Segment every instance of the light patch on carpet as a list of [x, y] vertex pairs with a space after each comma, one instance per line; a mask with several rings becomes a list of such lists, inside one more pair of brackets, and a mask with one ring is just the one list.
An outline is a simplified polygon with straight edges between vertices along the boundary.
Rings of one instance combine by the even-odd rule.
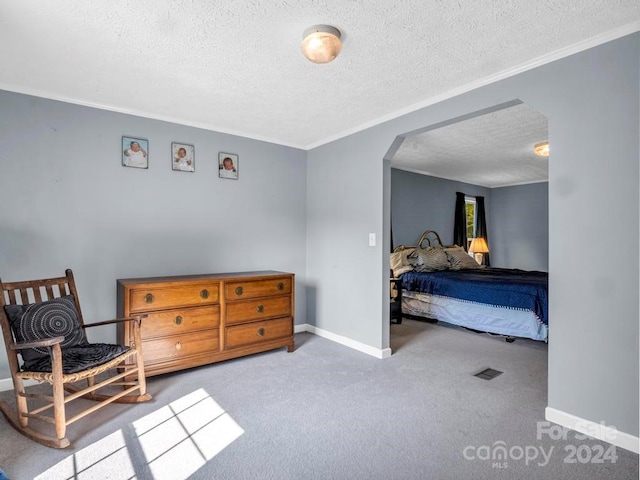
[[245, 432], [206, 391], [200, 389], [143, 418], [133, 424], [154, 479], [158, 480], [163, 479], [179, 480], [187, 478]]
[[68, 479], [86, 480], [99, 478], [128, 479], [135, 478], [135, 471], [127, 449], [126, 440], [121, 429], [68, 457], [35, 478], [35, 480]]
[[[153, 479], [185, 480], [245, 432], [204, 389], [198, 389], [132, 423], [134, 435], [130, 435], [120, 430], [77, 452], [38, 476], [35, 480], [68, 479], [85, 479], [106, 478], [121, 480], [144, 477], [143, 471], [151, 473]], [[144, 453], [144, 462], [134, 452]]]

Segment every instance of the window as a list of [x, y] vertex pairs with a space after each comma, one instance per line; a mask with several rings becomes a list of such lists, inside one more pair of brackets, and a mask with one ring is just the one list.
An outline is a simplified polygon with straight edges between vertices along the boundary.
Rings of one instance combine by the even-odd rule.
[[476, 201], [475, 197], [465, 197], [466, 224], [467, 226], [467, 251], [469, 247], [472, 240], [475, 236], [476, 212]]

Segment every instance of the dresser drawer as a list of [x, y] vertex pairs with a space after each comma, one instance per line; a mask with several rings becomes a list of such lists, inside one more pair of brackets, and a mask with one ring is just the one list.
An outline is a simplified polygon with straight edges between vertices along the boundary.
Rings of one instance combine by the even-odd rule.
[[290, 277], [261, 280], [229, 282], [225, 283], [225, 298], [228, 300], [238, 300], [277, 295], [291, 294], [292, 290], [292, 282]]
[[140, 312], [180, 306], [192, 306], [218, 303], [219, 299], [219, 283], [215, 283], [208, 283], [186, 284], [176, 286], [166, 287], [156, 286], [145, 289], [132, 289], [130, 299], [130, 312]]
[[264, 342], [293, 335], [293, 323], [292, 318], [282, 318], [280, 319], [268, 320], [233, 326], [226, 328], [226, 340], [225, 344], [226, 348], [232, 348]]
[[143, 356], [145, 365], [168, 361], [169, 360], [177, 360], [194, 355], [205, 353], [216, 354], [219, 350], [219, 329], [200, 332], [197, 334], [192, 333], [148, 340], [142, 342], [142, 346]]
[[212, 306], [195, 307], [155, 312], [149, 312], [147, 317], [143, 319], [141, 331], [143, 339], [186, 333], [193, 331], [218, 328], [220, 323], [220, 305], [210, 305]]
[[251, 321], [292, 315], [291, 314], [291, 296], [278, 297], [259, 299], [242, 302], [236, 302], [227, 304], [227, 324], [239, 323]]
[[[148, 376], [158, 375], [284, 347], [290, 352], [294, 349], [294, 309], [295, 274], [286, 272], [267, 270], [259, 271], [181, 275], [117, 279], [117, 316], [126, 317], [140, 314], [146, 316], [142, 321], [142, 354]], [[116, 331], [118, 343], [127, 344], [132, 338], [128, 324], [119, 324]], [[133, 364], [136, 358], [129, 358], [129, 364]]]

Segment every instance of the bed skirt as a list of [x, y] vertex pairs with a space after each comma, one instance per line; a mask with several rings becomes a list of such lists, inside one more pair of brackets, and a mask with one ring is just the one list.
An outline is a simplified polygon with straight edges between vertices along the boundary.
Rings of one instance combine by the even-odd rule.
[[538, 319], [533, 311], [494, 306], [404, 290], [402, 296], [402, 312], [406, 314], [428, 318], [476, 330], [508, 336], [530, 338], [536, 340], [547, 341], [548, 327]]

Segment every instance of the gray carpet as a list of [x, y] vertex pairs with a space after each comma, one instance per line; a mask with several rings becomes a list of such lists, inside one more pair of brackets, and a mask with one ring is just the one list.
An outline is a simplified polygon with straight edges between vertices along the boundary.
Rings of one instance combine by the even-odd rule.
[[[75, 478], [150, 479], [496, 479], [638, 479], [638, 455], [620, 449], [610, 450], [605, 442], [575, 439], [576, 433], [569, 431], [566, 440], [553, 440], [547, 435], [537, 438], [536, 422], [543, 421], [546, 404], [547, 347], [544, 343], [519, 339], [511, 345], [500, 338], [406, 319], [402, 325], [391, 325], [393, 356], [382, 361], [313, 335], [297, 334], [295, 353], [287, 353], [284, 349], [149, 379], [149, 391], [155, 396], [152, 402], [133, 406], [114, 404], [70, 426], [68, 434], [73, 446], [65, 450], [48, 449], [25, 439], [0, 418], [0, 467], [11, 480]], [[491, 381], [477, 378], [472, 375], [487, 367], [505, 372]], [[500, 445], [508, 451], [505, 459], [484, 459], [499, 452]], [[1, 392], [0, 398], [11, 400], [11, 392]]]

